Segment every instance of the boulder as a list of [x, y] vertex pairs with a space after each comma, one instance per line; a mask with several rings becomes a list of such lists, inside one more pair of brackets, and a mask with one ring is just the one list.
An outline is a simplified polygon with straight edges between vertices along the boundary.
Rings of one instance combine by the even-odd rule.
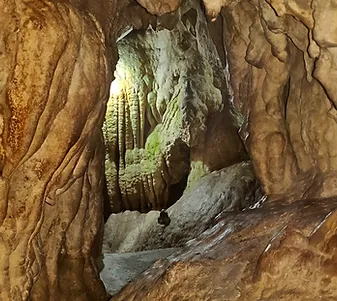
[[158, 223], [159, 211], [152, 211], [147, 214], [143, 214], [128, 211], [120, 214], [112, 214], [105, 225], [104, 252], [133, 252], [153, 249], [177, 247], [184, 245], [187, 241], [196, 237], [211, 225], [217, 215], [222, 212], [231, 211], [241, 211], [255, 205], [260, 200], [259, 187], [250, 163], [248, 162], [243, 162], [221, 170], [212, 172], [201, 179], [191, 188], [173, 205], [166, 211], [170, 219], [170, 224], [165, 227]]

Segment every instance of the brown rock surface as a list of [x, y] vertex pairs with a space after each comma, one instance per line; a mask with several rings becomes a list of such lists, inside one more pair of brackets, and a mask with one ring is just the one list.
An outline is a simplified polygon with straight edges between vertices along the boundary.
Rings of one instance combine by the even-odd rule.
[[141, 6], [142, 5], [145, 8], [152, 14], [157, 15], [161, 15], [175, 11], [179, 6], [181, 4], [182, 0], [137, 0]]
[[266, 203], [263, 208], [224, 215], [214, 227], [204, 233], [179, 254], [175, 254], [167, 261], [159, 262], [111, 300], [117, 301], [126, 300], [220, 300], [261, 301], [296, 300], [303, 301], [326, 300], [336, 300], [337, 279], [334, 270], [336, 263], [337, 202], [335, 198], [321, 199], [325, 197], [336, 196], [337, 191], [336, 138], [336, 39], [336, 1], [310, 1], [224, 0], [220, 1], [204, 0], [206, 11], [213, 21], [224, 5], [221, 14], [226, 56], [220, 56], [226, 63], [226, 76], [237, 123], [241, 129], [240, 133], [251, 157], [257, 174], [267, 195], [284, 201]]
[[[221, 13], [226, 55], [216, 56], [215, 46], [211, 43], [201, 9], [191, 10], [184, 5], [178, 12], [162, 16], [157, 25], [165, 32], [160, 42], [180, 42], [173, 50], [182, 53], [180, 57], [185, 63], [165, 71], [167, 96], [157, 99], [152, 95], [145, 100], [153, 103], [148, 106], [148, 150], [144, 138], [135, 152], [127, 140], [121, 134], [123, 161], [136, 163], [123, 166], [124, 193], [132, 202], [119, 202], [120, 206], [145, 210], [168, 205], [167, 184], [178, 184], [189, 170], [188, 186], [192, 187], [196, 180], [213, 168], [219, 168], [225, 161], [229, 164], [241, 159], [241, 155], [233, 154], [232, 149], [242, 150], [231, 125], [229, 138], [220, 137], [222, 120], [231, 124], [227, 111], [221, 111], [225, 98], [218, 89], [226, 87], [231, 96], [237, 122], [258, 176], [267, 194], [285, 199], [334, 196], [337, 192], [336, 100], [336, 2], [332, 1], [270, 0], [205, 0], [205, 7], [212, 20], [224, 5]], [[104, 168], [104, 150], [101, 129], [104, 117], [108, 86], [114, 64], [112, 40], [118, 37], [129, 22], [135, 28], [145, 27], [153, 20], [133, 2], [128, 16], [120, 13], [130, 1], [90, 1], [0, 0], [0, 271], [0, 300], [52, 300], [105, 300], [106, 294], [98, 276], [97, 260], [100, 256], [102, 233], [102, 192]], [[216, 300], [336, 300], [336, 207], [336, 199], [270, 203], [263, 208], [225, 215], [212, 229], [205, 233], [181, 254], [157, 265], [113, 300]], [[138, 1], [152, 13], [160, 15], [176, 10], [181, 1]], [[222, 151], [211, 157], [227, 140], [235, 146], [222, 149], [232, 157], [219, 163], [226, 156]], [[193, 69], [202, 70], [200, 78], [193, 72], [189, 82], [175, 74], [186, 75]], [[225, 64], [227, 85], [217, 76], [222, 69], [220, 58]], [[181, 82], [180, 90], [169, 91], [177, 80]], [[132, 136], [131, 121], [126, 129], [117, 129]], [[150, 165], [139, 163], [149, 155], [153, 158]], [[170, 128], [172, 121], [176, 121], [172, 131], [161, 131], [165, 127]], [[180, 28], [176, 37], [172, 34], [176, 25]], [[158, 133], [165, 139], [158, 144]], [[113, 111], [122, 114], [125, 108], [121, 102], [121, 111]], [[152, 79], [140, 77], [147, 84]], [[139, 13], [139, 18], [126, 18]], [[200, 64], [192, 65], [195, 57]], [[200, 145], [208, 146], [205, 153]], [[168, 57], [161, 58], [167, 65]], [[178, 111], [179, 118], [173, 118]]]
[[[106, 296], [104, 288], [99, 278], [96, 262], [100, 256], [102, 229], [102, 191], [104, 168], [104, 150], [101, 129], [104, 117], [105, 105], [110, 77], [104, 31], [108, 29], [107, 20], [110, 13], [116, 12], [116, 5], [109, 3], [104, 6], [82, 1], [55, 3], [48, 1], [8, 1], [0, 0], [0, 184], [0, 301], [32, 300], [36, 301], [51, 300], [105, 300]], [[95, 16], [101, 21], [101, 26]]]
[[336, 128], [336, 93], [335, 89], [336, 73], [336, 23], [335, 19], [336, 5], [331, 1], [324, 2], [316, 0], [310, 2], [300, 1], [267, 1], [263, 0], [221, 1], [205, 1], [206, 10], [212, 18], [220, 11], [221, 5], [225, 5], [220, 16], [223, 18], [225, 43], [228, 63], [227, 68], [227, 77], [232, 89], [232, 99], [241, 133], [254, 164], [256, 172], [263, 185], [265, 192], [276, 197], [324, 197], [333, 196], [337, 194]]
[[336, 254], [337, 240], [337, 203], [336, 199], [312, 200], [295, 202], [291, 204], [269, 203], [258, 209], [244, 211], [240, 213], [227, 213], [220, 217], [212, 228], [205, 232], [197, 239], [190, 242], [188, 247], [170, 256], [167, 260], [159, 261], [132, 283], [128, 285], [117, 295], [113, 297], [111, 301], [203, 300], [252, 301], [258, 300], [272, 301], [290, 300], [294, 301], [337, 300], [337, 278], [334, 270], [337, 262]]

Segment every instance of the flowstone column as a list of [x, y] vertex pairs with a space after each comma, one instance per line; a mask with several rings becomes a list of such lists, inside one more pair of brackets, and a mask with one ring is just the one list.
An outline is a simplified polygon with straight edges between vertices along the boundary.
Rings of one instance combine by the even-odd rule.
[[102, 231], [102, 197], [104, 150], [101, 132], [109, 74], [107, 65], [104, 36], [98, 24], [92, 16], [79, 11], [69, 4], [54, 4], [50, 1], [0, 0], [0, 210], [0, 300], [31, 300], [35, 301], [50, 300], [105, 300], [105, 290], [100, 280], [96, 262], [100, 255], [100, 242]]

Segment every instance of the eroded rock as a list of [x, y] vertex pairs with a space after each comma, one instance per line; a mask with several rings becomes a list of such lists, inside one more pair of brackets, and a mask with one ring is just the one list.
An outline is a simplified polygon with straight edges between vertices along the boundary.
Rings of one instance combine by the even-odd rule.
[[332, 16], [336, 8], [332, 2], [323, 2], [315, 0], [310, 4], [304, 1], [267, 1], [263, 0], [221, 1], [205, 1], [206, 10], [214, 18], [224, 5], [221, 15], [224, 23], [224, 33], [227, 58], [227, 78], [231, 85], [233, 106], [235, 107], [237, 123], [241, 126], [241, 135], [252, 158], [255, 170], [267, 194], [276, 198], [286, 198], [327, 197], [337, 194], [336, 177], [336, 136], [337, 132], [336, 121], [336, 96], [334, 83], [336, 78], [336, 42], [334, 38], [336, 34], [335, 20]]
[[161, 15], [175, 11], [180, 5], [182, 1], [183, 0], [137, 0], [141, 6], [142, 5], [145, 8], [152, 14], [157, 15]]
[[104, 148], [101, 130], [108, 93], [108, 83], [111, 78], [104, 32], [107, 28], [104, 19], [113, 9], [95, 18], [95, 11], [102, 9], [91, 3], [69, 2], [55, 3], [48, 1], [0, 1], [0, 155], [0, 268], [0, 300], [22, 301], [61, 300], [106, 300], [106, 293], [100, 279], [96, 262], [100, 257], [102, 234], [102, 196], [104, 165]]
[[296, 1], [234, 0], [210, 1], [204, 0], [206, 10], [213, 21], [224, 5], [221, 13], [226, 53], [226, 75], [229, 85], [236, 121], [241, 128], [240, 132], [249, 152], [257, 175], [266, 193], [280, 202], [267, 202], [263, 208], [236, 213], [228, 213], [210, 230], [205, 232], [179, 255], [157, 264], [136, 281], [128, 286], [112, 300], [241, 300], [262, 300], [266, 301], [285, 300], [336, 300], [337, 279], [333, 269], [336, 264], [336, 209], [337, 202], [335, 198], [321, 199], [328, 196], [336, 196], [336, 94], [334, 82], [336, 78], [336, 29], [334, 15], [337, 5], [332, 1]]

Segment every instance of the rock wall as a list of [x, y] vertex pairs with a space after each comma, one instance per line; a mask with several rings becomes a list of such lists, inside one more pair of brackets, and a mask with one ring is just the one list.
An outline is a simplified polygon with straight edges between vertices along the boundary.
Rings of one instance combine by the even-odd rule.
[[[188, 7], [192, 2], [186, 1], [177, 12], [160, 17], [156, 28], [142, 33], [147, 45], [135, 38], [132, 46], [141, 52], [129, 52], [137, 57], [135, 68], [140, 71], [143, 64], [151, 64], [149, 75], [135, 77], [137, 94], [123, 91], [112, 101], [113, 111], [122, 117], [113, 120], [118, 127], [112, 146], [119, 149], [108, 153], [115, 179], [109, 187], [119, 201], [110, 203], [110, 210], [130, 208], [144, 211], [167, 206], [170, 200], [170, 187], [179, 183], [188, 175], [187, 184], [191, 187], [204, 173], [241, 159], [242, 149], [233, 126], [222, 125], [231, 123], [225, 100], [219, 89], [226, 87], [231, 97], [235, 117], [259, 178], [267, 195], [289, 199], [311, 196], [322, 197], [336, 195], [336, 96], [334, 83], [336, 78], [336, 5], [334, 1], [298, 1], [235, 0], [205, 1], [205, 8], [212, 20], [224, 5], [221, 13], [226, 53], [217, 55], [200, 7]], [[142, 27], [143, 19], [116, 18], [129, 1], [89, 1], [0, 0], [0, 254], [0, 300], [105, 300], [105, 290], [98, 277], [97, 263], [102, 241], [102, 203], [104, 151], [101, 129], [113, 63], [109, 60], [114, 48], [107, 50], [107, 39], [115, 39], [128, 22], [136, 28]], [[299, 300], [336, 299], [335, 277], [331, 269], [335, 262], [335, 199], [289, 205], [270, 203], [265, 208], [225, 217], [222, 228], [200, 252], [220, 260], [176, 265], [168, 272], [161, 266], [154, 290], [128, 288], [117, 298], [127, 300], [134, 294], [139, 300], [184, 297], [182, 284], [197, 298], [240, 300], [273, 300], [290, 298]], [[161, 15], [177, 8], [179, 1], [140, 1], [152, 13]], [[214, 275], [219, 275], [215, 286], [208, 286]], [[173, 293], [170, 286], [176, 282], [181, 289]], [[170, 65], [166, 64], [172, 57], [181, 59]], [[298, 285], [298, 279], [310, 279], [307, 283]], [[144, 12], [133, 4], [132, 12]], [[171, 57], [163, 56], [159, 49], [164, 49]], [[145, 49], [152, 57], [140, 55]], [[221, 60], [227, 64], [223, 75]], [[219, 144], [229, 148], [220, 151]], [[136, 112], [136, 118], [127, 116]], [[227, 254], [225, 261], [220, 254]], [[228, 85], [222, 79], [224, 74]]]
[[[241, 134], [254, 164], [255, 170], [267, 194], [276, 198], [330, 197], [337, 194], [335, 141], [336, 133], [336, 101], [334, 83], [336, 76], [335, 64], [336, 58], [335, 24], [334, 15], [336, 9], [334, 1], [323, 2], [316, 0], [307, 3], [297, 0], [270, 1], [262, 0], [204, 0], [205, 8], [210, 20], [223, 23], [223, 42], [225, 46], [225, 55], [219, 55], [226, 60], [227, 79], [237, 122], [241, 129]], [[213, 39], [219, 41], [219, 35], [212, 35]], [[221, 17], [215, 19], [221, 11]], [[157, 8], [156, 13], [161, 14]]]
[[0, 5], [0, 204], [0, 300], [39, 300], [106, 300], [105, 290], [100, 280], [97, 264], [100, 254], [102, 235], [102, 200], [104, 165], [104, 149], [101, 129], [104, 117], [110, 75], [104, 30], [108, 30], [106, 15], [100, 15], [98, 19], [94, 18], [95, 13], [107, 8], [106, 14], [116, 12], [116, 7], [109, 3], [101, 7], [91, 3], [54, 3], [49, 1], [1, 0]]
[[151, 14], [158, 15], [162, 15], [166, 13], [170, 13], [178, 8], [182, 1], [180, 0], [161, 0], [157, 1], [147, 0], [137, 0], [139, 4], [146, 8]]
[[335, 300], [337, 283], [333, 270], [336, 263], [336, 245], [337, 229], [336, 198], [323, 198], [336, 195], [336, 96], [334, 83], [336, 79], [336, 23], [335, 18], [337, 7], [335, 1], [265, 0], [204, 0], [206, 12], [213, 22], [221, 10], [225, 53], [222, 57], [226, 65], [226, 77], [236, 122], [240, 127], [240, 133], [250, 155], [257, 175], [270, 198], [262, 208], [235, 213], [224, 214], [215, 226], [202, 234], [199, 238], [188, 243], [187, 247], [167, 260], [158, 262], [111, 300], [220, 300], [241, 301], [261, 300], [270, 301], [293, 300], [300, 301]]
[[116, 212], [123, 210], [137, 210], [144, 212], [166, 208], [173, 204], [181, 195], [186, 186], [190, 187], [202, 176], [213, 170], [241, 161], [246, 155], [229, 113], [228, 99], [226, 94], [222, 95], [221, 90], [225, 90], [225, 82], [221, 61], [209, 33], [206, 20], [198, 2], [194, 1], [186, 1], [179, 10], [171, 15], [160, 17], [153, 21], [148, 29], [131, 33], [118, 42], [119, 58], [115, 74], [116, 78], [111, 87], [111, 95], [108, 105], [104, 133], [107, 148], [106, 169], [110, 210]]
[[336, 96], [334, 83], [336, 78], [336, 28], [334, 18], [337, 9], [332, 1], [325, 2], [317, 1], [271, 1], [259, 0], [252, 1], [205, 1], [206, 9], [212, 19], [220, 11], [221, 5], [225, 5], [220, 16], [224, 22], [224, 33], [228, 64], [228, 80], [231, 84], [233, 105], [235, 106], [237, 121], [241, 128], [241, 133], [254, 164], [255, 170], [267, 194], [276, 198], [288, 197], [293, 199], [307, 197], [324, 197], [333, 196], [337, 194], [336, 174], [337, 166], [335, 144], [337, 131], [336, 122]]

